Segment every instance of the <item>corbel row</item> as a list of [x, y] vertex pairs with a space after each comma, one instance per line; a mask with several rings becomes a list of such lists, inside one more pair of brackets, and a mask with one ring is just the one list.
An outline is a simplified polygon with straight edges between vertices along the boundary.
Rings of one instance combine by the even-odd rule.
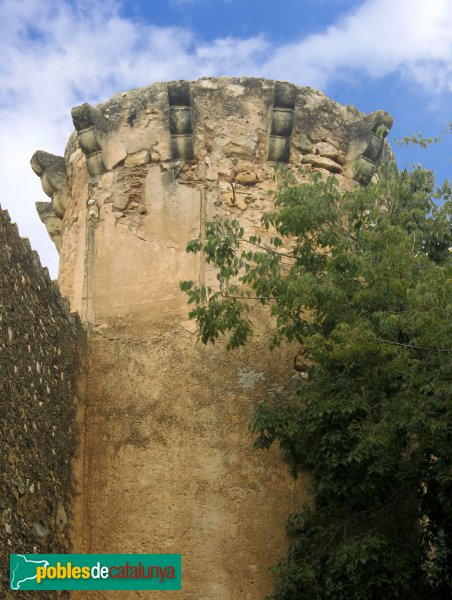
[[66, 210], [69, 200], [69, 193], [65, 161], [63, 157], [54, 155], [38, 149], [33, 155], [30, 162], [33, 170], [40, 178], [43, 191], [51, 198], [51, 202], [39, 202], [35, 204], [40, 218], [45, 225], [50, 237], [59, 251], [61, 240], [62, 219]]
[[[348, 175], [362, 184], [367, 184], [375, 173], [384, 148], [385, 138], [392, 126], [392, 118], [383, 111], [376, 111], [352, 127], [346, 161], [349, 171]], [[40, 177], [43, 190], [52, 200], [48, 203], [37, 203], [37, 208], [40, 218], [45, 224], [50, 236], [59, 249], [61, 241], [62, 220], [69, 201], [69, 190], [65, 162], [64, 158], [39, 150], [32, 156], [31, 163], [33, 171]], [[268, 139], [268, 160], [287, 163], [290, 159], [291, 139], [294, 126], [297, 95], [297, 86], [286, 82], [275, 82], [270, 113]], [[189, 161], [194, 158], [193, 112], [189, 81], [180, 81], [168, 83], [168, 119], [171, 159]], [[86, 158], [87, 171], [92, 178], [96, 178], [107, 171], [102, 152], [103, 141], [108, 129], [99, 110], [86, 103], [72, 109], [72, 118], [77, 134], [78, 143]]]
[[[51, 202], [37, 202], [36, 207], [39, 217], [45, 225], [49, 235], [59, 251], [61, 246], [62, 222], [70, 197], [65, 161], [64, 157], [54, 155], [38, 149], [31, 158], [31, 166], [34, 172], [40, 177], [43, 190], [51, 198]], [[102, 128], [101, 118], [97, 110], [87, 103], [72, 109], [73, 122], [78, 134], [77, 138], [80, 146], [86, 157], [86, 164], [88, 172], [93, 178], [107, 171], [103, 160], [100, 139]]]

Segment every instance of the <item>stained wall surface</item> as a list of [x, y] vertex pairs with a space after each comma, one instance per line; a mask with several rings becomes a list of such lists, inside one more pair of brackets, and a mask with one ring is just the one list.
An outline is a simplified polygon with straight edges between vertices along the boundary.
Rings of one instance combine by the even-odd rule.
[[[207, 348], [198, 343], [193, 324], [188, 321], [186, 299], [178, 288], [181, 278], [216, 284], [214, 275], [199, 257], [185, 253], [186, 242], [203, 234], [205, 219], [239, 218], [247, 234], [261, 233], [260, 216], [272, 207], [276, 164], [287, 165], [300, 183], [313, 171], [336, 176], [343, 189], [370, 181], [383, 154], [390, 152], [383, 138], [393, 120], [381, 110], [366, 116], [351, 106], [343, 107], [316, 90], [263, 79], [206, 78], [193, 82], [170, 82], [120, 94], [95, 108], [85, 104], [73, 110], [74, 131], [63, 158], [37, 152], [31, 162], [52, 202], [38, 204], [39, 213], [60, 252], [59, 286], [89, 329], [86, 409], [76, 543], [85, 552], [181, 552], [183, 556], [183, 592], [165, 597], [195, 600], [258, 600], [273, 589], [269, 568], [285, 556], [288, 542], [284, 527], [288, 514], [310, 498], [307, 479], [291, 479], [276, 447], [270, 452], [252, 452], [248, 426], [258, 402], [266, 398], [281, 403], [294, 395], [299, 375], [293, 371], [294, 347], [270, 353], [265, 349], [272, 323], [264, 313], [257, 318], [256, 338], [245, 349], [227, 354], [222, 343]], [[148, 597], [147, 592], [109, 593], [108, 598]]]
[[0, 598], [53, 598], [55, 593], [9, 592], [9, 553], [35, 553], [68, 552], [72, 546], [69, 531], [74, 492], [72, 465], [76, 447], [76, 403], [75, 380], [80, 366], [79, 352], [83, 346], [83, 334], [79, 320], [70, 314], [68, 303], [63, 300], [56, 284], [50, 280], [48, 271], [41, 267], [37, 254], [31, 250], [29, 241], [20, 237], [16, 225], [11, 223], [8, 213], [0, 209], [0, 504]]

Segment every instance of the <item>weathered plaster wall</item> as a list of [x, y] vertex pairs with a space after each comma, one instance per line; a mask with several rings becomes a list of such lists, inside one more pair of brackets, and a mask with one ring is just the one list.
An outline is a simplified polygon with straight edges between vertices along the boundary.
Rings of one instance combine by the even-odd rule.
[[[310, 497], [306, 479], [291, 480], [276, 448], [269, 452], [252, 453], [248, 426], [258, 401], [271, 396], [282, 402], [295, 392], [298, 374], [293, 371], [293, 347], [271, 354], [265, 349], [271, 323], [265, 314], [257, 319], [257, 338], [244, 350], [227, 354], [222, 344], [207, 349], [197, 343], [193, 324], [187, 321], [187, 303], [177, 284], [182, 278], [216, 282], [213, 274], [198, 257], [185, 253], [186, 242], [203, 233], [205, 219], [239, 217], [247, 233], [261, 233], [260, 218], [272, 205], [276, 162], [287, 163], [300, 182], [311, 172], [335, 174], [344, 188], [371, 180], [386, 144], [376, 133], [378, 126], [390, 127], [392, 120], [383, 110], [366, 116], [353, 107], [339, 105], [316, 90], [268, 80], [219, 78], [155, 85], [118, 95], [95, 108], [85, 104], [72, 110], [75, 129], [64, 156], [65, 171], [59, 158], [37, 152], [31, 162], [52, 201], [37, 208], [60, 252], [59, 286], [89, 327], [87, 392], [77, 545], [80, 550], [92, 552], [183, 552], [183, 592], [166, 597], [193, 600], [257, 600], [273, 589], [268, 569], [286, 554], [287, 542], [284, 526], [289, 513]], [[108, 598], [148, 597], [147, 593], [108, 593]]]
[[76, 439], [74, 378], [78, 370], [78, 349], [83, 340], [80, 320], [70, 315], [68, 303], [61, 296], [57, 285], [50, 280], [47, 270], [42, 268], [36, 253], [31, 250], [28, 240], [20, 237], [16, 225], [11, 223], [8, 213], [0, 209], [0, 528], [0, 598], [55, 598], [53, 593], [10, 593], [4, 589], [9, 583], [9, 553], [40, 553], [69, 551], [71, 545], [68, 529], [74, 491], [71, 465], [75, 450]]
[[[252, 436], [246, 432], [257, 401], [271, 394], [277, 397], [293, 393], [297, 381], [290, 370], [293, 357], [288, 351], [272, 356], [262, 352], [262, 344], [257, 343], [235, 354], [227, 353], [221, 345], [212, 349], [196, 345], [194, 336], [183, 321], [162, 318], [161, 324], [122, 321], [95, 329], [89, 341], [88, 408], [86, 416], [85, 481], [81, 548], [94, 552], [182, 552], [184, 592], [166, 596], [196, 599], [262, 598], [271, 588], [272, 577], [268, 571], [284, 554], [286, 540], [284, 529], [289, 510], [308, 498], [305, 481], [291, 479], [275, 448], [272, 452], [251, 452]], [[148, 593], [111, 593], [107, 597], [149, 597]]]

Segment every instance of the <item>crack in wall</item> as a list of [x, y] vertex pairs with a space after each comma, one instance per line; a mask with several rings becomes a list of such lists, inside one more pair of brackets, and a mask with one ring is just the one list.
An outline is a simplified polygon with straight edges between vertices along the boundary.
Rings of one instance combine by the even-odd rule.
[[95, 223], [91, 218], [87, 218], [85, 225], [85, 242], [84, 265], [83, 291], [82, 300], [82, 320], [89, 324], [95, 324], [95, 318], [91, 294], [90, 284], [90, 280], [92, 276], [94, 263], [95, 231]]
[[[199, 236], [202, 240], [205, 236], [205, 223], [207, 215], [207, 196], [205, 187], [203, 186], [200, 190], [200, 221]], [[205, 260], [202, 254], [200, 258], [199, 276], [199, 280], [202, 285], [206, 284], [205, 283], [205, 273], [206, 265]]]

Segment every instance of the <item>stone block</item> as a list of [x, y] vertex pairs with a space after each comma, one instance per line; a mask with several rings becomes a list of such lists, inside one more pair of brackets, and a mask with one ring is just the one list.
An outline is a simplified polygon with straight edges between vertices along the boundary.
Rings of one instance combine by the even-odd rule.
[[342, 173], [343, 169], [342, 166], [333, 160], [319, 155], [308, 154], [301, 157], [301, 162], [304, 164], [310, 164], [314, 167], [320, 168], [324, 169], [333, 173]]
[[141, 150], [141, 151], [128, 155], [125, 160], [125, 167], [134, 167], [146, 164], [150, 162], [150, 152], [146, 149]]
[[236, 182], [240, 184], [241, 185], [249, 186], [254, 185], [258, 182], [258, 178], [255, 172], [253, 171], [247, 171], [239, 173], [238, 173], [235, 178]]

